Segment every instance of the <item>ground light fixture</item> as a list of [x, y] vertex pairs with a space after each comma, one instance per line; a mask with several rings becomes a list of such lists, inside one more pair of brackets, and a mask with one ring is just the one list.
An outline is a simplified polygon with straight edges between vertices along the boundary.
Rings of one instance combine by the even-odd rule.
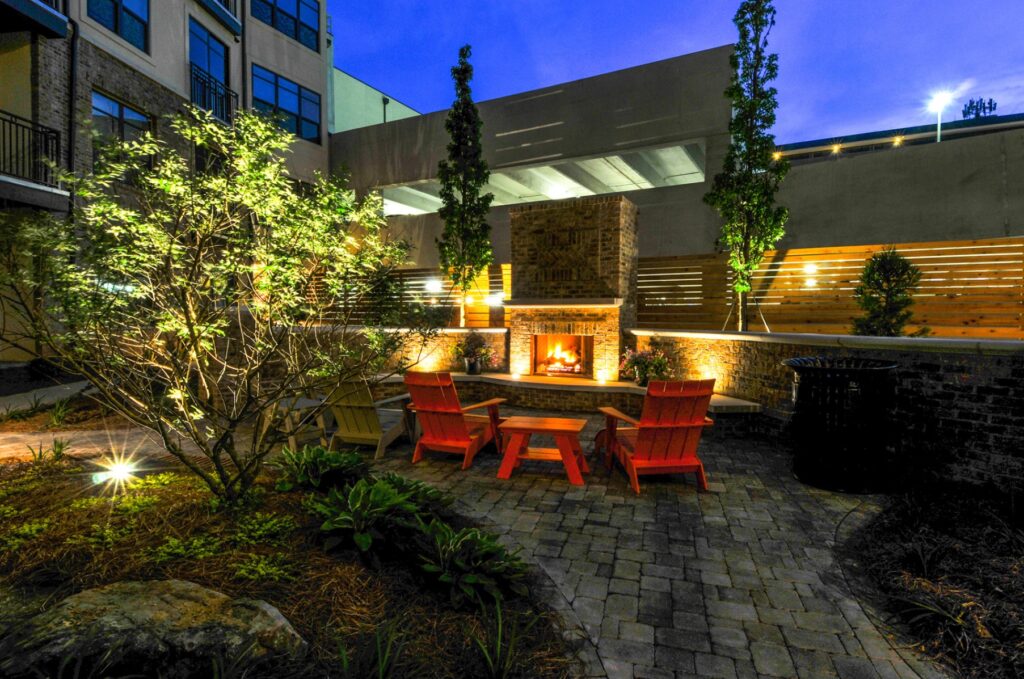
[[941, 142], [941, 134], [942, 114], [947, 107], [951, 105], [954, 99], [954, 93], [950, 91], [940, 91], [933, 94], [928, 104], [928, 110], [937, 115], [936, 139], [936, 143]]
[[97, 485], [105, 484], [116, 493], [124, 489], [128, 482], [134, 479], [138, 469], [133, 459], [127, 456], [115, 454], [99, 463], [104, 471], [92, 474], [92, 482]]

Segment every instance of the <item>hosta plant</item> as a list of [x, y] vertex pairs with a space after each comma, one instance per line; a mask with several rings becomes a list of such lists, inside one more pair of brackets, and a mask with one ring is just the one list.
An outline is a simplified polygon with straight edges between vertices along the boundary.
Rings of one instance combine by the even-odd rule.
[[[414, 527], [417, 522], [419, 510], [407, 493], [401, 493], [385, 481], [379, 480], [371, 482], [360, 480], [355, 485], [340, 489], [332, 489], [324, 498], [311, 501], [311, 508], [324, 518], [320, 531], [331, 534], [341, 534], [342, 538], [350, 536], [354, 544], [361, 552], [368, 553], [376, 545], [387, 542], [388, 538]], [[337, 545], [340, 541], [336, 538], [328, 541], [328, 548]]]
[[421, 568], [449, 588], [452, 601], [457, 606], [469, 602], [481, 602], [485, 594], [494, 599], [501, 599], [504, 590], [525, 596], [526, 564], [514, 553], [510, 553], [493, 535], [475, 528], [455, 529], [445, 522], [436, 519], [422, 526], [424, 541]]
[[341, 452], [326, 449], [320, 446], [305, 446], [297, 452], [284, 447], [280, 457], [270, 464], [279, 470], [281, 476], [276, 485], [277, 490], [286, 492], [299, 487], [315, 489], [323, 489], [351, 484], [368, 477], [369, 467], [360, 455], [353, 451]]
[[418, 507], [420, 514], [440, 517], [455, 500], [450, 494], [420, 481], [411, 479], [392, 472], [388, 472], [379, 478], [387, 483], [400, 493], [408, 495], [410, 501]]

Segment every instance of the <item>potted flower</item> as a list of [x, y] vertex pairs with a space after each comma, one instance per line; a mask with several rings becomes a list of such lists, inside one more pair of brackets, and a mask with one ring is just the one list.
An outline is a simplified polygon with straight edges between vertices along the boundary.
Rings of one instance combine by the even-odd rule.
[[466, 373], [472, 375], [480, 375], [484, 367], [493, 367], [494, 358], [494, 351], [487, 343], [483, 335], [475, 331], [471, 331], [460, 341], [455, 345], [454, 354], [456, 358], [464, 361]]
[[640, 386], [647, 386], [650, 380], [662, 380], [668, 378], [671, 374], [668, 358], [661, 350], [651, 350], [635, 351], [627, 348], [620, 365], [620, 374], [633, 379]]

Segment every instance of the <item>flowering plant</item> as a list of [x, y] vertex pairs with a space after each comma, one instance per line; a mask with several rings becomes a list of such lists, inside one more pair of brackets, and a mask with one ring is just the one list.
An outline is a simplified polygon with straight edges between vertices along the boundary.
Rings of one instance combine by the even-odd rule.
[[660, 350], [652, 350], [634, 351], [628, 348], [622, 358], [619, 370], [622, 375], [633, 378], [639, 386], [646, 386], [651, 379], [660, 380], [669, 377], [671, 373], [667, 356]]
[[457, 360], [465, 360], [471, 363], [477, 363], [480, 367], [493, 368], [497, 366], [497, 357], [494, 351], [487, 343], [484, 337], [479, 332], [471, 331], [460, 341], [455, 345], [453, 353]]

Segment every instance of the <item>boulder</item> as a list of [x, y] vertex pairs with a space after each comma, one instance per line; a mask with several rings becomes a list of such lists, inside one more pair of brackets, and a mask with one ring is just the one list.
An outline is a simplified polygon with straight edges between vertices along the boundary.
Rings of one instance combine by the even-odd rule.
[[0, 676], [37, 676], [39, 670], [46, 676], [62, 663], [83, 661], [87, 666], [112, 665], [107, 671], [120, 668], [155, 676], [170, 677], [208, 676], [212, 666], [242, 666], [303, 655], [308, 645], [277, 609], [262, 601], [228, 596], [187, 581], [171, 580], [147, 582], [121, 582], [77, 593], [15, 628], [0, 643]]

